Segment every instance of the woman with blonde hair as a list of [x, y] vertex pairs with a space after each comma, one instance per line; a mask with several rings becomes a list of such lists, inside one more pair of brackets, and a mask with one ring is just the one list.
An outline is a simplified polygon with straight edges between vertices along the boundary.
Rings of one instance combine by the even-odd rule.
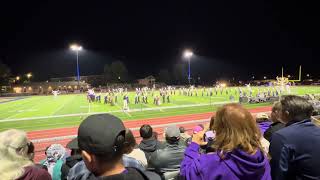
[[24, 180], [51, 180], [49, 173], [43, 169], [35, 166], [32, 160], [34, 155], [34, 151], [33, 144], [28, 140], [25, 132], [18, 130], [14, 129], [10, 129], [0, 133], [0, 179], [11, 180], [19, 179]]
[[204, 138], [204, 132], [200, 132], [193, 136], [192, 142], [185, 152], [185, 159], [182, 161], [180, 173], [182, 177], [189, 180], [206, 179], [214, 180], [215, 179], [221, 179], [232, 180], [243, 179], [267, 180], [271, 179], [269, 162], [265, 155], [260, 143], [261, 134], [254, 119], [248, 110], [238, 104], [226, 104], [218, 110], [211, 128], [216, 134], [212, 148], [216, 151], [208, 154], [200, 154], [199, 149], [200, 145], [205, 145]]

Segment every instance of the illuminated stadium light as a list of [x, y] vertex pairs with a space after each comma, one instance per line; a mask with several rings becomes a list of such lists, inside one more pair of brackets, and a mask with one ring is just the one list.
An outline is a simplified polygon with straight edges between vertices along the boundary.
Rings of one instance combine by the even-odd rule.
[[76, 52], [77, 68], [77, 75], [78, 87], [80, 84], [80, 77], [79, 62], [79, 51], [81, 51], [83, 49], [82, 46], [81, 46], [77, 44], [71, 44], [70, 47], [71, 50]]
[[188, 60], [188, 79], [190, 85], [191, 76], [190, 61], [191, 57], [193, 56], [193, 52], [191, 50], [187, 49], [188, 50], [185, 50], [183, 54], [184, 58]]
[[193, 56], [193, 52], [190, 50], [185, 50], [183, 55], [184, 55], [185, 58], [189, 59]]
[[[27, 76], [28, 80], [29, 79], [32, 77], [32, 73], [28, 73]], [[19, 77], [19, 79], [20, 79], [20, 78]]]
[[81, 46], [77, 44], [72, 44], [71, 46], [70, 44], [70, 49], [73, 51], [81, 51], [82, 50], [82, 46]]
[[267, 79], [267, 77], [265, 76], [262, 78]]
[[221, 83], [220, 86], [221, 87], [226, 87], [226, 84], [225, 83]]

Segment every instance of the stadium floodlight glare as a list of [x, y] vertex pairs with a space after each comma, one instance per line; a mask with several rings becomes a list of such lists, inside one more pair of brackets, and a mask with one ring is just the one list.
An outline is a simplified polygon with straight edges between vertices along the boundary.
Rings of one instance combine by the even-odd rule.
[[305, 76], [310, 77], [310, 74], [308, 74]]
[[184, 53], [184, 57], [188, 59], [192, 57], [193, 56], [193, 52], [190, 50], [185, 50]]
[[188, 79], [190, 85], [191, 76], [190, 61], [191, 57], [193, 56], [193, 52], [192, 51], [187, 49], [188, 50], [185, 50], [183, 54], [184, 58], [186, 58], [188, 61]]
[[264, 75], [264, 79], [267, 79], [266, 75], [265, 77]]
[[82, 46], [81, 46], [77, 44], [72, 44], [71, 46], [70, 44], [70, 49], [73, 51], [81, 51], [82, 50]]
[[225, 83], [221, 83], [220, 86], [220, 87], [224, 87], [222, 88], [226, 87], [226, 84]]
[[[32, 76], [32, 74], [30, 73], [29, 74], [28, 72], [27, 77], [29, 80]], [[19, 79], [20, 79], [20, 78], [19, 77]]]
[[79, 57], [79, 51], [80, 51], [82, 50], [82, 46], [81, 46], [77, 44], [74, 44], [70, 45], [70, 48], [71, 50], [76, 52], [77, 66], [77, 78], [79, 88], [80, 86], [80, 78], [79, 63], [79, 59], [78, 61]]

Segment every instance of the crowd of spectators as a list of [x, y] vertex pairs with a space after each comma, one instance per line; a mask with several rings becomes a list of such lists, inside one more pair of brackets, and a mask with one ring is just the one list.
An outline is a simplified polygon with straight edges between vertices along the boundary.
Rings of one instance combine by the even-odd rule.
[[303, 97], [288, 95], [281, 98], [278, 102], [274, 103], [270, 116], [265, 113], [259, 113], [254, 117], [244, 106], [234, 103], [224, 105], [219, 108], [208, 124], [199, 124], [189, 130], [175, 125], [170, 125], [164, 128], [163, 141], [158, 141], [158, 135], [149, 124], [142, 125], [139, 131], [141, 140], [138, 145], [131, 130], [125, 127], [121, 119], [109, 114], [100, 114], [88, 116], [79, 126], [77, 138], [70, 141], [65, 148], [59, 144], [52, 144], [45, 150], [46, 158], [38, 164], [33, 162], [34, 154], [34, 146], [23, 131], [12, 129], [0, 133], [0, 179], [71, 180], [112, 179], [129, 179], [142, 180], [149, 179], [153, 180], [168, 179], [172, 180], [181, 179], [193, 180], [202, 179], [212, 180], [217, 179], [225, 179], [229, 180], [244, 179], [280, 180], [285, 179], [320, 179], [320, 120], [320, 116], [312, 116], [314, 112], [313, 106]]

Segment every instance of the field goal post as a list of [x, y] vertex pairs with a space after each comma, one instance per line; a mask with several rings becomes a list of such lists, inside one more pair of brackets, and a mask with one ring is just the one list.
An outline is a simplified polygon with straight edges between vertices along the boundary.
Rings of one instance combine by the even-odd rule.
[[[301, 81], [301, 77], [302, 67], [300, 64], [299, 69], [299, 77], [298, 75], [299, 78], [295, 80], [293, 79], [289, 79], [290, 77], [287, 78], [288, 80], [288, 82], [294, 82], [292, 83], [296, 82], [300, 82]], [[281, 78], [284, 79], [284, 75], [283, 77], [284, 72], [284, 68], [282, 66], [282, 74]]]
[[[284, 91], [285, 87], [286, 86], [287, 86], [289, 82], [293, 83], [302, 81], [301, 80], [301, 64], [299, 67], [299, 79], [293, 80], [295, 79], [290, 79], [289, 80], [290, 76], [286, 77], [284, 77], [284, 68], [282, 67], [281, 77], [278, 77], [277, 75], [276, 79], [276, 83], [279, 87], [280, 85], [280, 90], [283, 91]], [[289, 91], [291, 90], [286, 90]]]

